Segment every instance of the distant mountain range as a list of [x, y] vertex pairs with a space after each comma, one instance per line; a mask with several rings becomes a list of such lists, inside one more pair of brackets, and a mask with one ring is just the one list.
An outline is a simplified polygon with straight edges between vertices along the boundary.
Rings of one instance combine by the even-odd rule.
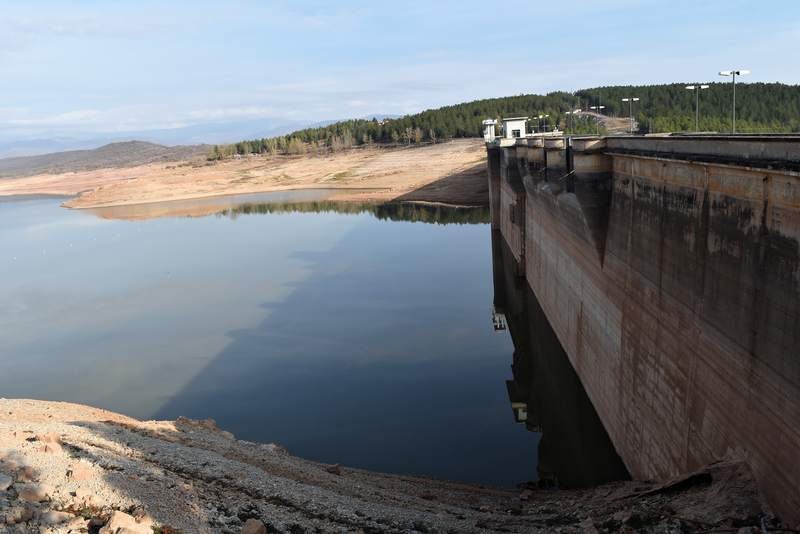
[[[80, 132], [43, 138], [39, 137], [20, 138], [16, 134], [0, 132], [0, 158], [37, 155], [65, 151], [92, 149], [111, 143], [137, 140], [163, 145], [226, 144], [245, 138], [268, 137], [283, 135], [299, 129], [311, 127], [320, 127], [337, 122], [333, 120], [316, 122], [293, 120], [257, 119], [226, 122], [205, 123], [176, 128], [132, 131], [115, 133]], [[375, 115], [379, 120], [397, 117], [390, 115]]]
[[84, 171], [105, 168], [126, 167], [161, 162], [182, 161], [203, 158], [209, 153], [210, 145], [197, 145], [168, 147], [148, 142], [136, 141], [110, 143], [96, 149], [67, 151], [43, 155], [16, 157], [0, 159], [0, 178], [18, 177], [46, 173], [60, 173]]
[[263, 132], [270, 132], [269, 135], [281, 135], [295, 129], [307, 126], [308, 122], [296, 121], [252, 120], [221, 123], [208, 123], [176, 128], [132, 131], [115, 133], [78, 132], [73, 134], [56, 136], [45, 138], [20, 138], [0, 134], [0, 158], [16, 156], [25, 156], [72, 150], [92, 149], [111, 143], [137, 140], [164, 145], [219, 144], [237, 140], [243, 136], [259, 135]]

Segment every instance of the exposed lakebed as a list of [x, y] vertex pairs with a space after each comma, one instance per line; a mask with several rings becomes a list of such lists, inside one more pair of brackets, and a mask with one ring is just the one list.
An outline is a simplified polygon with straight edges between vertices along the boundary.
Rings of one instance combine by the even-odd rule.
[[114, 215], [62, 209], [58, 199], [31, 199], [0, 203], [0, 332], [0, 396], [72, 401], [99, 406], [141, 418], [211, 417], [242, 440], [279, 442], [294, 454], [321, 461], [377, 470], [506, 485], [536, 478], [536, 435], [514, 423], [505, 390], [512, 344], [506, 333], [494, 333], [491, 322], [492, 286], [490, 231], [480, 210], [455, 210], [438, 207], [339, 205], [321, 200], [279, 198], [266, 205], [261, 198], [222, 207], [221, 214], [192, 218], [167, 216], [149, 220], [113, 220]]

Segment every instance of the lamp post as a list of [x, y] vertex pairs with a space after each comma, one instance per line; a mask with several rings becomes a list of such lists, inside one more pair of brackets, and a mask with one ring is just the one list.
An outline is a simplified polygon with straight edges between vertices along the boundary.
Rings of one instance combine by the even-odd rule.
[[718, 75], [725, 76], [732, 76], [733, 96], [732, 123], [732, 133], [736, 134], [736, 77], [737, 75], [741, 76], [745, 75], [750, 74], [750, 71], [745, 69], [737, 69], [733, 70], [720, 71]]
[[567, 118], [568, 122], [567, 125], [571, 132], [574, 121], [574, 114], [579, 113], [583, 110], [579, 108], [570, 111], [566, 111], [565, 113], [568, 117]]
[[628, 102], [629, 104], [630, 131], [631, 135], [633, 133], [634, 119], [633, 121], [632, 108], [633, 102], [637, 102], [641, 99], [637, 97], [630, 97], [628, 98], [621, 98], [622, 102]]
[[704, 85], [687, 85], [686, 88], [688, 90], [694, 90], [696, 94], [696, 110], [695, 132], [699, 132], [699, 93], [701, 89], [705, 89], [709, 88], [709, 85], [702, 84]]
[[590, 106], [590, 109], [595, 110], [596, 110], [596, 133], [599, 137], [599, 130], [600, 118], [601, 110], [606, 108], [604, 107], [606, 106], [598, 105], [596, 106]]
[[540, 121], [540, 129], [541, 127], [541, 122], [543, 118], [544, 126], [543, 132], [546, 133], [547, 131], [547, 119], [549, 116], [549, 114], [542, 114], [537, 117]]

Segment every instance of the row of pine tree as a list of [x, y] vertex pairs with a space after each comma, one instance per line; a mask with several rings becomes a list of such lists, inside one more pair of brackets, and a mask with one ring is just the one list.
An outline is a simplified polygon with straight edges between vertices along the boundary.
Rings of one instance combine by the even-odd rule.
[[[608, 116], [627, 117], [631, 108], [622, 98], [637, 97], [633, 110], [639, 133], [695, 131], [726, 132], [731, 131], [732, 87], [730, 83], [712, 83], [699, 94], [699, 124], [695, 124], [696, 94], [683, 83], [636, 86], [611, 86], [580, 90], [574, 93], [556, 92], [545, 95], [522, 95], [481, 100], [444, 107], [394, 119], [351, 120], [341, 121], [322, 127], [303, 129], [284, 136], [242, 141], [238, 143], [213, 147], [210, 159], [218, 159], [238, 154], [288, 154], [325, 153], [368, 144], [391, 145], [433, 143], [455, 138], [482, 136], [481, 120], [523, 115], [531, 117], [530, 126], [538, 131], [556, 128], [569, 133], [594, 133], [598, 128], [594, 118], [569, 115], [565, 112], [580, 108], [586, 110], [591, 106], [604, 106], [602, 112]], [[800, 132], [800, 86], [775, 83], [736, 84], [737, 132], [769, 133]], [[549, 115], [545, 120], [538, 120], [538, 115]]]

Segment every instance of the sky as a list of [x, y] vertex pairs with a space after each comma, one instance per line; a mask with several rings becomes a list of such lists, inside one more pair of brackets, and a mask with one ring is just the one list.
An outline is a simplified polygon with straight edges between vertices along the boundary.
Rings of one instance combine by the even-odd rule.
[[136, 131], [253, 120], [310, 122], [385, 114], [403, 114], [481, 98], [619, 84], [642, 84], [717, 80], [719, 69], [741, 68], [753, 70], [747, 81], [800, 82], [800, 4], [797, 0], [749, 1], [618, 0], [557, 2], [510, 2], [459, 0], [349, 1], [267, 1], [245, 0], [206, 1], [94, 0], [17, 2], [0, 0], [0, 134], [21, 137], [43, 137], [87, 133]]

